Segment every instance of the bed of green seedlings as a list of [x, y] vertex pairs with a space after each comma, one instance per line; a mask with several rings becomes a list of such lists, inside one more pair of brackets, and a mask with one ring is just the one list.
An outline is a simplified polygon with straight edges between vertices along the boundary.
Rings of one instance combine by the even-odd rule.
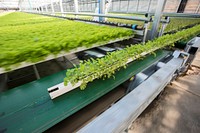
[[170, 18], [170, 22], [167, 26], [165, 30], [165, 32], [176, 31], [178, 31], [187, 26], [196, 24], [200, 24], [200, 19], [198, 18]]
[[[178, 31], [185, 27], [192, 25], [199, 24], [200, 24], [200, 19], [198, 18], [191, 18], [175, 17], [170, 17], [170, 22], [167, 26], [165, 30], [165, 34], [167, 32], [174, 31]], [[142, 25], [145, 23], [143, 22], [131, 20], [117, 19], [112, 18], [108, 18], [108, 21], [113, 22], [128, 24], [133, 24]], [[144, 17], [144, 15], [130, 14], [126, 14], [112, 13], [113, 15], [126, 16], [133, 16]], [[149, 28], [153, 27], [152, 26], [152, 24], [151, 24]]]
[[[165, 30], [165, 34], [167, 32], [174, 31], [178, 31], [185, 27], [189, 26], [190, 25], [200, 24], [200, 19], [198, 18], [191, 18], [175, 17], [170, 17], [170, 22], [167, 26]], [[145, 23], [143, 22], [136, 21], [132, 20], [128, 20], [118, 19], [109, 18], [108, 21], [113, 22], [128, 24], [133, 24], [142, 25]], [[130, 14], [123, 14], [113, 13], [115, 14], [111, 13], [114, 15], [125, 16], [135, 16], [144, 17], [144, 15]], [[151, 28], [152, 24], [151, 24], [149, 28]]]
[[95, 59], [88, 60], [81, 63], [80, 63], [79, 67], [76, 67], [67, 71], [66, 76], [64, 80], [64, 84], [66, 85], [70, 82], [75, 85], [78, 81], [82, 81], [82, 83], [80, 87], [80, 89], [85, 89], [87, 84], [87, 83], [91, 82], [96, 79], [104, 78], [108, 78], [112, 77], [115, 73], [115, 72], [120, 70], [121, 66], [122, 67], [126, 68], [127, 62], [129, 58], [135, 59], [140, 58], [142, 53], [144, 52], [149, 53], [147, 52], [151, 52], [154, 50], [162, 48], [166, 46], [173, 46], [175, 42], [179, 41], [180, 40], [187, 40], [187, 39], [195, 36], [200, 33], [200, 25], [198, 25], [191, 28], [184, 30], [178, 32], [174, 34], [168, 34], [158, 38], [152, 41], [149, 41], [145, 44], [141, 44], [133, 45], [124, 49], [123, 50], [110, 53], [104, 57], [99, 59], [93, 60]]
[[[59, 54], [59, 52], [63, 51], [67, 52], [73, 49], [80, 47], [90, 47], [95, 44], [97, 45], [121, 38], [122, 38], [134, 35], [132, 30], [113, 27], [105, 26], [100, 26], [91, 24], [87, 24], [82, 22], [76, 22], [62, 19], [58, 19], [54, 22], [39, 23], [31, 24], [21, 24], [13, 26], [2, 26], [0, 34], [0, 67], [9, 69], [10, 65], [18, 64], [22, 62], [35, 62], [39, 61], [43, 59], [49, 55], [55, 55]], [[30, 19], [34, 22], [36, 21], [30, 17], [26, 17], [33, 14], [20, 13], [16, 12], [17, 17], [18, 16], [22, 23], [26, 22], [26, 18]], [[12, 13], [12, 18], [16, 18], [13, 15]], [[34, 17], [38, 15], [33, 15]], [[18, 22], [17, 18], [15, 20]], [[9, 18], [8, 16], [5, 17]], [[12, 19], [9, 20], [12, 21]]]
[[5, 26], [15, 26], [20, 25], [31, 24], [35, 24], [39, 23], [48, 22], [59, 21], [58, 19], [50, 17], [43, 16], [39, 15], [31, 14], [20, 12], [15, 12], [8, 14], [0, 17], [0, 27]]
[[[167, 26], [165, 30], [165, 33], [172, 31], [178, 31], [187, 26], [191, 25], [198, 24], [200, 23], [200, 19], [198, 18], [190, 18], [174, 17], [170, 17], [170, 22]], [[142, 25], [145, 23], [143, 22], [131, 20], [120, 19], [112, 18], [108, 18], [107, 21], [112, 22], [126, 24], [133, 24]], [[133, 16], [144, 17], [144, 15], [130, 14], [125, 14], [113, 13], [109, 13], [109, 15], [126, 16], [130, 16], [128, 17]], [[89, 16], [83, 16], [79, 15], [78, 17], [84, 19], [93, 19], [93, 17]], [[75, 15], [65, 15], [68, 17], [75, 18]], [[152, 24], [151, 24], [149, 28], [151, 28]]]

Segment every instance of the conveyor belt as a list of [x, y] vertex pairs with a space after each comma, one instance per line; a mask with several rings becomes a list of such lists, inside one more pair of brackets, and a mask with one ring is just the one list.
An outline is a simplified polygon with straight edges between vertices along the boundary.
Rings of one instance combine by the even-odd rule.
[[0, 106], [1, 104], [0, 113], [0, 131], [15, 132], [40, 132], [44, 131], [64, 119], [68, 117], [87, 105], [91, 103], [100, 97], [104, 95], [139, 72], [143, 70], [149, 66], [153, 63], [159, 60], [169, 54], [169, 51], [159, 50], [155, 52], [157, 56], [150, 55], [146, 56], [143, 60], [135, 61], [129, 64], [126, 69], [121, 70], [115, 74], [115, 79], [112, 78], [104, 80], [96, 80], [88, 85], [86, 89], [82, 91], [78, 88], [66, 94], [61, 96], [54, 100], [51, 99], [48, 93], [47, 88], [62, 82], [66, 71], [63, 71], [36, 81], [29, 83], [6, 92], [0, 93]]

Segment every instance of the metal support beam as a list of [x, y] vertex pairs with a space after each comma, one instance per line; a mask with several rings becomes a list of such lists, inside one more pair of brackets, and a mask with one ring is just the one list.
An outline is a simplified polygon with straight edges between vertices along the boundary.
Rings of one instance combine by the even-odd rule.
[[29, 5], [30, 9], [31, 12], [32, 10], [32, 6], [30, 0], [28, 0]]
[[144, 27], [145, 28], [142, 42], [145, 43], [147, 40], [147, 35], [150, 23], [151, 22], [145, 22]]
[[51, 3], [52, 15], [55, 15], [54, 5], [53, 4], [53, 0], [51, 0]]
[[147, 12], [149, 12], [151, 4], [151, 1], [153, 0], [149, 0], [148, 5]]
[[[105, 0], [98, 0], [99, 2], [99, 12], [97, 13], [101, 14], [105, 14]], [[99, 17], [99, 21], [104, 21], [106, 19], [103, 17]]]
[[138, 12], [139, 2], [139, 0], [137, 0], [136, 8], [136, 12]]
[[128, 0], [127, 11], [126, 10], [127, 14], [129, 12], [129, 8], [130, 0]]
[[143, 74], [145, 73], [138, 73], [134, 78], [129, 84], [128, 89], [127, 87], [126, 94], [127, 94], [133, 90], [140, 84], [149, 77], [148, 76], [148, 75]]
[[38, 71], [36, 65], [33, 65], [34, 72], [37, 79], [40, 79], [40, 76]]
[[[79, 9], [78, 4], [78, 0], [74, 0], [74, 9], [75, 13], [78, 13], [78, 7]], [[79, 18], [77, 17], [79, 16], [75, 15], [76, 18]]]
[[[112, 0], [106, 0], [105, 4], [104, 13], [104, 14], [108, 14]], [[107, 21], [107, 18], [104, 18], [104, 21]], [[120, 2], [121, 2], [121, 1], [120, 0]]]
[[198, 14], [200, 7], [200, 0], [197, 8], [195, 12], [197, 14]]
[[159, 37], [162, 36], [167, 25], [167, 23], [162, 23], [161, 29], [160, 29], [158, 37], [159, 35]]
[[159, 30], [159, 35], [157, 36], [162, 36], [164, 32], [165, 28], [166, 28], [170, 21], [170, 18], [168, 17], [166, 17], [165, 20], [161, 20], [162, 25], [160, 31]]
[[62, 0], [59, 1], [60, 5], [60, 10], [62, 14], [62, 16], [64, 16], [63, 11], [64, 13], [63, 7]]
[[151, 31], [151, 40], [155, 38], [156, 36], [157, 38], [159, 26], [162, 15], [166, 2], [166, 0], [158, 0], [157, 7], [155, 13], [153, 24]]
[[177, 13], [183, 13], [187, 4], [188, 0], [181, 0]]
[[41, 7], [38, 7], [40, 13], [42, 13]]
[[176, 9], [176, 13], [178, 13], [178, 10], [182, 0], [179, 0], [179, 2]]
[[8, 73], [4, 73], [6, 74], [1, 74], [0, 77], [0, 92], [4, 91], [8, 89], [7, 80], [8, 82]]
[[38, 13], [40, 13], [40, 9], [41, 8], [37, 7]]
[[18, 4], [19, 8], [19, 11], [22, 11], [22, 0], [19, 0]]
[[38, 9], [39, 8], [35, 7], [35, 12], [38, 13]]
[[[125, 19], [130, 20], [143, 21], [150, 22], [151, 20], [150, 16], [149, 18], [140, 17], [130, 16], [132, 17], [127, 16], [123, 16], [111, 15], [98, 14], [90, 13], [80, 13], [68, 12], [64, 12], [64, 14], [80, 15], [85, 16], [90, 16], [105, 17], [110, 18]], [[55, 13], [59, 13], [61, 12], [57, 12]]]
[[121, 0], [119, 0], [119, 9], [118, 9], [120, 12], [121, 8]]
[[180, 17], [193, 18], [200, 18], [200, 14], [188, 13], [162, 13], [166, 16], [173, 17]]
[[48, 12], [48, 5], [45, 5], [45, 11]]
[[41, 13], [43, 13], [44, 12], [43, 7], [44, 6], [39, 7], [41, 8]]

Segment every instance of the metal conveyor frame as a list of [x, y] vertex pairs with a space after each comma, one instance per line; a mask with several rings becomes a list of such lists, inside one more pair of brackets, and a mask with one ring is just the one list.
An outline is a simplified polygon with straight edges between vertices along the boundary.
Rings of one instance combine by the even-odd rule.
[[78, 131], [78, 133], [94, 132], [96, 133], [101, 132], [99, 133], [118, 132], [122, 132], [128, 128], [128, 127], [144, 110], [156, 97], [171, 80], [172, 79], [175, 72], [175, 71], [181, 67], [184, 60], [185, 59], [179, 58], [174, 58], [171, 60], [161, 68], [145, 81], [137, 87], [131, 92], [130, 93], [115, 104], [109, 109], [103, 113], [87, 125]]

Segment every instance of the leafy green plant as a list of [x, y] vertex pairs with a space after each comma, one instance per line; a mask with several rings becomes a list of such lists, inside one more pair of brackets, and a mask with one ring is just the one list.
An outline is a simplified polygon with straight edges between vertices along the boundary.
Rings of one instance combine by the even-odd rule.
[[181, 29], [186, 27], [190, 25], [200, 24], [198, 23], [200, 23], [200, 19], [198, 18], [182, 18], [178, 17], [180, 18], [170, 18], [170, 22], [167, 26], [165, 30], [165, 34], [167, 32], [173, 31], [177, 31], [181, 30]]
[[192, 28], [181, 31], [174, 34], [168, 34], [164, 36], [157, 38], [156, 39], [152, 41], [148, 41], [145, 45], [141, 44], [133, 45], [124, 49], [123, 50], [110, 53], [103, 58], [98, 59], [94, 60], [95, 59], [88, 60], [80, 63], [79, 67], [76, 67], [67, 71], [66, 73], [66, 77], [64, 79], [64, 83], [66, 86], [69, 82], [73, 84], [73, 85], [77, 83], [78, 81], [82, 81], [80, 88], [85, 90], [87, 83], [94, 81], [92, 80], [103, 78], [103, 79], [112, 77], [116, 71], [121, 70], [119, 69], [123, 67], [126, 68], [126, 66], [130, 59], [135, 60], [133, 59], [138, 59], [142, 57], [146, 54], [151, 53], [157, 49], [164, 48], [162, 47], [169, 46], [173, 46], [175, 42], [185, 39], [193, 37], [198, 34], [200, 33], [200, 25], [197, 25]]
[[58, 21], [60, 20], [52, 17], [48, 17], [39, 15], [31, 14], [20, 12], [14, 12], [9, 14], [8, 14], [0, 17], [0, 23], [1, 21], [0, 26], [1, 28], [7, 26], [14, 26], [28, 24], [36, 24], [40, 23], [53, 22]]
[[[181, 28], [186, 28], [186, 27], [191, 25], [200, 24], [200, 19], [198, 18], [192, 18], [176, 17], [170, 17], [170, 22], [167, 26], [164, 32], [166, 33], [172, 31], [176, 31], [174, 32], [181, 30], [183, 29]], [[113, 22], [121, 23], [126, 24], [132, 24], [143, 25], [144, 23], [142, 22], [131, 20], [118, 19], [112, 18], [108, 18], [108, 21]], [[126, 16], [136, 16], [143, 17], [144, 15], [128, 14], [120, 14], [117, 13], [113, 15]], [[151, 28], [152, 27], [152, 23], [151, 23], [149, 28]]]
[[[37, 18], [38, 15], [29, 14], [25, 13], [16, 12], [11, 15], [10, 21], [15, 18], [17, 25], [9, 25], [1, 27], [0, 38], [0, 67], [8, 68], [12, 65], [23, 62], [35, 62], [39, 61], [52, 54], [55, 55], [59, 54], [62, 51], [68, 52], [75, 49], [79, 47], [90, 47], [95, 44], [97, 45], [121, 38], [128, 37], [134, 35], [132, 30], [113, 27], [105, 26], [101, 26], [72, 21], [60, 19], [55, 19], [55, 21], [38, 23], [31, 23], [36, 21], [30, 18]], [[13, 16], [14, 14], [19, 15], [19, 20]], [[44, 17], [48, 20], [49, 17]], [[6, 18], [10, 17], [6, 15], [3, 17], [7, 16]], [[30, 22], [28, 24], [23, 22]]]

